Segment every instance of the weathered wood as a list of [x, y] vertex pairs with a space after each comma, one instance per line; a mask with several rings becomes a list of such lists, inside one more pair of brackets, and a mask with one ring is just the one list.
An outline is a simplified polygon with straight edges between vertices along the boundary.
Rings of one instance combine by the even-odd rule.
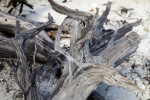
[[142, 90], [137, 88], [134, 83], [131, 82], [125, 78], [121, 75], [117, 71], [112, 68], [102, 64], [103, 65], [98, 65], [92, 66], [94, 65], [89, 66], [85, 66], [87, 67], [82, 69], [84, 70], [83, 72], [81, 71], [76, 74], [73, 77], [72, 75], [72, 80], [71, 82], [67, 81], [64, 82], [62, 87], [61, 87], [59, 92], [58, 93], [53, 99], [54, 100], [60, 100], [58, 99], [67, 100], [85, 100], [91, 92], [99, 86], [101, 82], [104, 82], [110, 85], [118, 86], [123, 88], [135, 91], [139, 91], [142, 92]]
[[[27, 56], [32, 62], [33, 56], [32, 58], [33, 54], [35, 41], [37, 42], [37, 48], [38, 46], [37, 54], [35, 58], [37, 59], [35, 60], [41, 63], [45, 63], [48, 59], [47, 50], [43, 47], [48, 47], [52, 49], [53, 51], [54, 47], [54, 44], [52, 43], [54, 43], [49, 37], [45, 31], [41, 31], [36, 37], [30, 40], [27, 44], [27, 55], [29, 56]], [[3, 29], [1, 30], [4, 34], [8, 32], [9, 33], [13, 36], [12, 37], [15, 35], [16, 31], [16, 17], [14, 16], [12, 16], [3, 12], [0, 12], [0, 26], [3, 26], [0, 29]], [[10, 40], [8, 44], [8, 41], [6, 41], [5, 44], [1, 45], [0, 46], [1, 50], [0, 48], [0, 54], [1, 58], [0, 59], [6, 59], [11, 58], [15, 60], [16, 59], [16, 55], [15, 53], [16, 49], [14, 45]], [[21, 17], [19, 17], [19, 20], [21, 24], [21, 32], [25, 32], [26, 31], [37, 27], [37, 22], [32, 21]], [[12, 27], [9, 27], [10, 25]], [[9, 28], [7, 29], [8, 26]], [[1, 40], [2, 42], [2, 37]]]
[[[144, 92], [133, 83], [121, 75], [118, 71], [113, 68], [114, 67], [123, 61], [123, 59], [135, 52], [138, 46], [140, 39], [138, 35], [134, 32], [132, 32], [126, 35], [127, 32], [131, 31], [133, 27], [137, 25], [140, 21], [135, 22], [127, 25], [119, 29], [115, 30], [105, 30], [103, 25], [110, 11], [111, 4], [109, 1], [106, 10], [102, 16], [98, 16], [97, 12], [95, 16], [85, 12], [77, 11], [64, 7], [56, 3], [52, 0], [49, 0], [50, 4], [51, 4], [53, 9], [62, 14], [69, 15], [58, 28], [58, 32], [55, 41], [55, 43], [50, 39], [46, 36], [44, 31], [40, 31], [42, 30], [52, 23], [52, 17], [50, 17], [48, 22], [40, 25], [39, 23], [27, 21], [19, 17], [17, 21], [15, 17], [5, 14], [0, 16], [2, 19], [2, 26], [14, 26], [10, 28], [17, 27], [15, 31], [14, 37], [9, 39], [0, 37], [0, 48], [4, 47], [4, 49], [0, 51], [3, 53], [5, 49], [14, 53], [9, 57], [9, 61], [6, 62], [9, 63], [10, 67], [14, 69], [16, 80], [22, 91], [24, 95], [25, 100], [86, 100], [92, 91], [95, 89], [103, 82], [107, 84], [121, 87], [130, 90], [140, 92]], [[70, 49], [67, 51], [60, 47], [60, 40], [62, 32], [66, 27], [70, 29], [71, 36]], [[34, 58], [42, 59], [43, 55], [45, 60], [40, 60], [45, 63], [37, 67], [35, 67], [40, 61], [37, 62]], [[7, 21], [3, 19], [5, 15], [8, 16]], [[17, 58], [14, 62], [12, 58]], [[33, 69], [30, 63], [34, 65]], [[13, 63], [17, 61], [17, 65]], [[14, 54], [17, 57], [12, 57]], [[1, 11], [0, 14], [4, 14]], [[30, 55], [31, 51], [32, 53], [31, 57]], [[0, 57], [1, 59], [5, 57]], [[30, 46], [32, 46], [32, 50]]]
[[[89, 94], [92, 90], [93, 89], [97, 87], [92, 83], [89, 85], [93, 84], [90, 89], [86, 91], [79, 89], [86, 89], [86, 88], [91, 87], [86, 84], [95, 81], [91, 81], [92, 79], [88, 78], [93, 75], [89, 75], [87, 79], [83, 81], [80, 81], [85, 78], [86, 75], [83, 75], [85, 71], [84, 68], [88, 68], [88, 64], [92, 63], [99, 64], [104, 63], [107, 65], [114, 66], [118, 64], [116, 63], [120, 58], [120, 63], [123, 57], [124, 58], [133, 53], [136, 49], [140, 40], [139, 36], [135, 33], [130, 34], [126, 36], [124, 35], [128, 32], [131, 31], [133, 27], [135, 25], [131, 24], [130, 24], [121, 29], [117, 30], [113, 31], [114, 30], [106, 31], [106, 35], [104, 32], [105, 37], [111, 37], [107, 39], [107, 41], [101, 37], [101, 39], [97, 40], [100, 41], [106, 44], [102, 47], [101, 45], [101, 52], [99, 52], [99, 54], [95, 56], [91, 54], [89, 49], [90, 49], [89, 41], [90, 39], [91, 38], [87, 37], [87, 40], [83, 38], [84, 33], [85, 34], [83, 30], [87, 29], [86, 30], [88, 36], [90, 34], [87, 32], [93, 30], [93, 27], [90, 25], [100, 25], [93, 22], [92, 23], [93, 19], [89, 20], [89, 23], [88, 23], [86, 23], [86, 27], [82, 26], [83, 25], [79, 26], [79, 22], [81, 23], [78, 19], [77, 22], [76, 22], [68, 24], [66, 25], [70, 26], [71, 31], [70, 54], [70, 55], [74, 57], [78, 63], [77, 65], [75, 65], [71, 66], [72, 70], [70, 71], [74, 73], [71, 73], [71, 74], [76, 76], [76, 78], [78, 78], [80, 79], [75, 81], [76, 80], [75, 79], [71, 77], [71, 81], [70, 84], [67, 80], [68, 84], [67, 86], [65, 82], [64, 85], [64, 89], [62, 89], [63, 85], [60, 89], [61, 92], [57, 92], [59, 93], [56, 95], [55, 94], [54, 100], [60, 99], [60, 97], [66, 100], [85, 100], [85, 97], [87, 97], [86, 92], [89, 96]], [[124, 80], [123, 83], [116, 82], [116, 86], [119, 86], [128, 89], [135, 88], [133, 89], [138, 90], [137, 88], [133, 86], [133, 87], [129, 85], [129, 84], [133, 83], [126, 80], [124, 79], [126, 78], [121, 78], [120, 81], [121, 82], [121, 80]], [[107, 16], [109, 12], [110, 6], [110, 1], [107, 6], [106, 13], [105, 13], [98, 19], [106, 19]], [[115, 85], [112, 78], [111, 81], [109, 81], [109, 82], [102, 79], [97, 80], [96, 78], [95, 80], [97, 84], [99, 84], [104, 81], [108, 84]], [[75, 68], [72, 67], [78, 66], [79, 63], [83, 69], [84, 70], [81, 70], [81, 77], [77, 74], [77, 77], [74, 68], [75, 69], [76, 69], [80, 70], [80, 67]], [[103, 29], [103, 24], [102, 24], [100, 29], [97, 32], [101, 32], [105, 29]], [[96, 71], [93, 71], [94, 75], [96, 75], [100, 73], [96, 73]], [[105, 71], [107, 70], [105, 69], [104, 73], [108, 74], [109, 71]], [[97, 26], [94, 26], [94, 29], [96, 27], [94, 30], [98, 30]], [[118, 76], [114, 81], [120, 77], [122, 77], [123, 76], [119, 75]], [[78, 42], [79, 40], [84, 39], [84, 41], [80, 42]], [[78, 88], [78, 92], [77, 93], [73, 92], [76, 90], [76, 92]], [[90, 79], [90, 82], [85, 82], [89, 79]], [[137, 24], [140, 22], [138, 21], [139, 22], [134, 22]], [[122, 30], [121, 34], [120, 32], [119, 34], [120, 30]], [[130, 27], [131, 29], [131, 30], [127, 28]], [[125, 86], [124, 82], [127, 83]], [[111, 73], [111, 71], [113, 70], [109, 69]], [[130, 86], [128, 88], [127, 84], [128, 85]], [[52, 6], [56, 6], [54, 5], [52, 4]], [[56, 11], [60, 12], [58, 10], [58, 9]], [[104, 20], [100, 20], [100, 22], [102, 21]], [[109, 58], [108, 60], [105, 58]], [[80, 19], [83, 21], [85, 20]], [[61, 37], [59, 36], [58, 36], [59, 38]], [[101, 71], [103, 69], [102, 67]], [[72, 83], [73, 81], [75, 82], [73, 83]], [[68, 12], [69, 14], [69, 9]], [[94, 32], [96, 33], [95, 31], [92, 32]], [[88, 73], [89, 74], [92, 72]], [[53, 0], [49, 0], [51, 1]], [[85, 58], [85, 62], [84, 60]]]
[[34, 83], [34, 75], [30, 69], [31, 69], [28, 63], [27, 57], [25, 51], [26, 53], [26, 45], [28, 44], [26, 44], [29, 39], [31, 39], [37, 35], [41, 31], [46, 27], [51, 24], [53, 20], [51, 16], [49, 14], [49, 21], [46, 23], [42, 25], [37, 28], [34, 28], [28, 31], [24, 32], [21, 33], [20, 24], [19, 19], [16, 20], [16, 24], [17, 30], [14, 38], [9, 39], [13, 41], [10, 41], [14, 44], [17, 50], [16, 52], [18, 60], [17, 63], [16, 67], [15, 65], [14, 65], [16, 69], [14, 71], [17, 82], [17, 83], [21, 89], [22, 93], [23, 91], [24, 98], [25, 100], [29, 99], [27, 100], [34, 100], [36, 95], [35, 95], [34, 91], [34, 87], [33, 89], [32, 87]]
[[62, 6], [58, 4], [54, 1], [52, 0], [48, 0], [50, 3], [53, 9], [57, 12], [61, 14], [63, 14], [69, 16], [73, 18], [79, 18], [79, 19], [84, 21], [84, 22], [88, 23], [88, 20], [92, 18], [93, 16], [93, 15], [87, 12], [80, 11], [76, 10], [73, 10], [69, 8]]

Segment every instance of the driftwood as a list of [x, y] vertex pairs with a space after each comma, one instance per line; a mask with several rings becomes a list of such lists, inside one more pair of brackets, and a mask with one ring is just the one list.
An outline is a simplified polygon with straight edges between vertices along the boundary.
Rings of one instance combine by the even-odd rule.
[[[117, 86], [133, 91], [144, 92], [133, 83], [122, 76], [114, 67], [118, 65], [127, 57], [135, 52], [140, 42], [140, 38], [135, 32], [131, 32], [133, 27], [139, 25], [142, 20], [128, 24], [121, 28], [116, 30], [105, 30], [103, 25], [106, 20], [110, 10], [111, 6], [111, 2], [108, 2], [105, 12], [100, 16], [98, 14], [98, 9], [95, 15], [89, 14], [91, 13], [71, 9], [62, 6], [56, 3], [52, 0], [49, 0], [50, 4], [51, 4], [53, 9], [59, 13], [64, 14], [68, 16], [59, 27], [57, 35], [54, 43], [43, 30], [47, 27], [52, 24], [53, 19], [49, 14], [49, 21], [42, 24], [19, 17], [16, 17], [0, 12], [0, 31], [12, 34], [12, 37], [8, 38], [0, 36], [0, 59], [6, 61], [13, 70], [16, 81], [20, 88], [24, 96], [24, 100], [86, 100], [92, 91], [95, 89], [103, 82], [110, 85]], [[62, 32], [66, 27], [69, 28], [71, 34], [70, 39], [70, 49], [66, 50], [60, 47], [60, 37]]]

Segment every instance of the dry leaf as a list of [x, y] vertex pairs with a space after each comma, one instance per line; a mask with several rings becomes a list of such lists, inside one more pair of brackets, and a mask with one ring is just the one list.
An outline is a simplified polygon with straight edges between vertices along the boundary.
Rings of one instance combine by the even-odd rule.
[[90, 9], [90, 12], [93, 12], [94, 10], [95, 9]]

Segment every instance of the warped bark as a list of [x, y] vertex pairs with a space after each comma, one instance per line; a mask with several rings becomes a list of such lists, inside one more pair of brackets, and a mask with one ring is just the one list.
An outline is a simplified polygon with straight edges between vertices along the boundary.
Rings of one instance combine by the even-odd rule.
[[[54, 43], [46, 34], [43, 30], [51, 24], [52, 24], [52, 18], [49, 14], [49, 22], [41, 24], [24, 19], [20, 17], [16, 18], [7, 14], [0, 12], [0, 27], [2, 27], [2, 33], [9, 25], [12, 32], [8, 31], [15, 37], [9, 38], [0, 37], [0, 59], [5, 59], [12, 69], [13, 69], [16, 81], [20, 88], [24, 96], [24, 100], [86, 100], [90, 93], [95, 89], [103, 82], [110, 85], [117, 86], [133, 91], [144, 92], [133, 83], [122, 76], [118, 71], [113, 68], [118, 65], [127, 57], [136, 51], [137, 47], [140, 42], [139, 36], [134, 32], [129, 33], [135, 25], [136, 26], [140, 24], [141, 20], [128, 24], [121, 28], [116, 30], [105, 30], [103, 25], [106, 20], [110, 10], [111, 6], [111, 2], [108, 2], [105, 12], [100, 16], [98, 14], [98, 9], [95, 15], [85, 12], [73, 10], [62, 6], [56, 3], [52, 0], [49, 0], [50, 4], [51, 4], [53, 9], [59, 13], [64, 14], [68, 16], [58, 28], [58, 32]], [[60, 47], [60, 39], [62, 32], [67, 26], [70, 30], [71, 35], [70, 38], [70, 49], [67, 51]]]

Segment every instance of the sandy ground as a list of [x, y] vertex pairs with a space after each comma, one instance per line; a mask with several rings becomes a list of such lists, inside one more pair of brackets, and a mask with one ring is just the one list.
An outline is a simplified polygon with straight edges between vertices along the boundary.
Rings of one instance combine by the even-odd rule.
[[[130, 57], [130, 61], [132, 62], [132, 60], [136, 66], [137, 64], [137, 66], [134, 70], [143, 78], [147, 75], [150, 75], [148, 68], [150, 65], [149, 63], [150, 59], [150, 0], [112, 0], [112, 8], [108, 17], [108, 24], [104, 24], [106, 28], [118, 29], [118, 28], [123, 26], [124, 25], [123, 21], [128, 23], [133, 22], [139, 19], [142, 19], [142, 23], [138, 26], [133, 29], [133, 31], [137, 32], [140, 36], [141, 38], [141, 42], [137, 51], [134, 55]], [[144, 80], [139, 78], [136, 74], [127, 74], [126, 77], [134, 82], [138, 82], [137, 85], [142, 88], [147, 89], [145, 94], [142, 95], [142, 94], [131, 92], [121, 88], [109, 86], [105, 84], [103, 84], [98, 88], [97, 89], [103, 97], [107, 100], [145, 100], [150, 99], [149, 88], [148, 90], [149, 84], [148, 82]], [[25, 16], [30, 19], [42, 22], [48, 21], [47, 20], [48, 11], [53, 17], [55, 22], [60, 25], [63, 20], [66, 16], [64, 15], [58, 14], [57, 12], [53, 11], [50, 5], [47, 0], [31, 0], [29, 1], [32, 5], [33, 3], [34, 8], [33, 10], [26, 7], [22, 15]], [[68, 0], [67, 3], [62, 3], [62, 1], [60, 0], [54, 0], [58, 3], [73, 9], [77, 9], [88, 12], [95, 13], [95, 8], [99, 8], [100, 9], [99, 13], [102, 14], [105, 9], [106, 6], [103, 5], [107, 3], [107, 0]], [[12, 98], [13, 93], [19, 90], [12, 90], [12, 93], [10, 92], [7, 93], [6, 89], [3, 89], [7, 87], [5, 84], [2, 84], [1, 76], [0, 78], [0, 100], [11, 100]], [[133, 63], [124, 62], [122, 65], [117, 67], [117, 69], [121, 71], [124, 76], [126, 74], [124, 73], [129, 73], [129, 69], [130, 70]], [[4, 4], [0, 3], [0, 6], [2, 11], [6, 11], [9, 9], [4, 9]], [[124, 7], [128, 9], [127, 13], [125, 13], [121, 11]], [[5, 77], [7, 77], [11, 79], [9, 75], [5, 73]], [[147, 63], [148, 67], [144, 67]], [[68, 40], [63, 42], [68, 43]], [[107, 89], [109, 91], [104, 91]], [[17, 87], [15, 84], [14, 87], [16, 86]], [[2, 73], [1, 71], [0, 74]], [[133, 77], [132, 79], [130, 78]]]

